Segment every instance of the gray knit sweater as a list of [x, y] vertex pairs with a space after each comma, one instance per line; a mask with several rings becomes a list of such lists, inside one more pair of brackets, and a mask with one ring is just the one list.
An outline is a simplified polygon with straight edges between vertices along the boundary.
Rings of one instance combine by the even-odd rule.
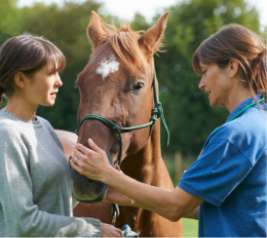
[[100, 221], [92, 218], [78, 218], [72, 217], [72, 203], [71, 192], [72, 185], [69, 168], [64, 156], [62, 146], [49, 122], [39, 116], [35, 122], [25, 122], [14, 117], [3, 109], [0, 112], [0, 236], [95, 236], [100, 236]]

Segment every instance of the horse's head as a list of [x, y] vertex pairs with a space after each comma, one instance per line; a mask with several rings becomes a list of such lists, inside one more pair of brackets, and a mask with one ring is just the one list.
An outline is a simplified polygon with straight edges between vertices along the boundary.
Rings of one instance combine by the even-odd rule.
[[[80, 92], [80, 103], [78, 115], [80, 122], [78, 141], [88, 147], [88, 138], [92, 138], [100, 147], [106, 151], [109, 156], [112, 163], [119, 162], [128, 155], [136, 152], [145, 146], [150, 135], [151, 127], [157, 116], [152, 113], [156, 98], [153, 92], [154, 76], [154, 66], [153, 55], [159, 49], [166, 25], [167, 18], [167, 14], [161, 16], [157, 23], [141, 35], [127, 26], [118, 30], [105, 24], [97, 14], [93, 12], [87, 31], [92, 43], [93, 50], [89, 61], [80, 74], [76, 83]], [[97, 181], [88, 186], [87, 184], [85, 199], [94, 200], [94, 195], [96, 198], [105, 191], [105, 186]], [[76, 195], [84, 194], [80, 185], [76, 187]], [[141, 130], [140, 127], [146, 127]]]

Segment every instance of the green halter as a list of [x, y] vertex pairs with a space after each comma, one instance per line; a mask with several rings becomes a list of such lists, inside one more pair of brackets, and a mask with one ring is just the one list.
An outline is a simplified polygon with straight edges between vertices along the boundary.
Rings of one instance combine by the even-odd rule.
[[108, 119], [103, 116], [95, 114], [88, 114], [80, 120], [78, 128], [78, 133], [79, 131], [81, 126], [87, 121], [94, 120], [98, 120], [112, 130], [116, 137], [120, 145], [119, 156], [118, 154], [118, 159], [116, 163], [120, 164], [121, 160], [122, 150], [122, 141], [121, 134], [149, 127], [152, 129], [152, 127], [159, 118], [160, 118], [164, 128], [165, 128], [167, 135], [167, 145], [169, 145], [170, 139], [170, 133], [165, 119], [162, 105], [159, 99], [158, 90], [159, 92], [158, 86], [158, 82], [157, 77], [155, 72], [154, 74], [153, 85], [154, 105], [152, 109], [151, 116], [149, 122], [145, 123], [126, 127], [118, 125], [117, 123]]

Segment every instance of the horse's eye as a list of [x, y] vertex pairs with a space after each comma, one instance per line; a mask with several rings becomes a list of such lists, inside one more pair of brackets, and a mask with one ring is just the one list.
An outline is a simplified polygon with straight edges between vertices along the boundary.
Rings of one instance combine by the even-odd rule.
[[132, 88], [134, 90], [139, 90], [145, 86], [145, 82], [143, 80], [139, 80], [135, 82]]

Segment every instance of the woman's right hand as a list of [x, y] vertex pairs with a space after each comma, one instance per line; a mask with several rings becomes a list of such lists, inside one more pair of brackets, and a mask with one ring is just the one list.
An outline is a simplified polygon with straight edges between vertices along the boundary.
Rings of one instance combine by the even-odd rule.
[[106, 152], [99, 147], [94, 143], [92, 139], [88, 140], [89, 147], [90, 148], [88, 148], [83, 145], [78, 143], [75, 147], [70, 162], [71, 167], [75, 170], [80, 174], [85, 176], [91, 179], [100, 181], [105, 182], [102, 180], [110, 180], [110, 178], [106, 176], [108, 171], [110, 171], [115, 170], [109, 162]]
[[118, 228], [115, 227], [115, 226], [105, 223], [101, 223], [101, 228], [100, 226], [101, 232], [101, 236], [104, 237], [122, 237], [122, 231]]

